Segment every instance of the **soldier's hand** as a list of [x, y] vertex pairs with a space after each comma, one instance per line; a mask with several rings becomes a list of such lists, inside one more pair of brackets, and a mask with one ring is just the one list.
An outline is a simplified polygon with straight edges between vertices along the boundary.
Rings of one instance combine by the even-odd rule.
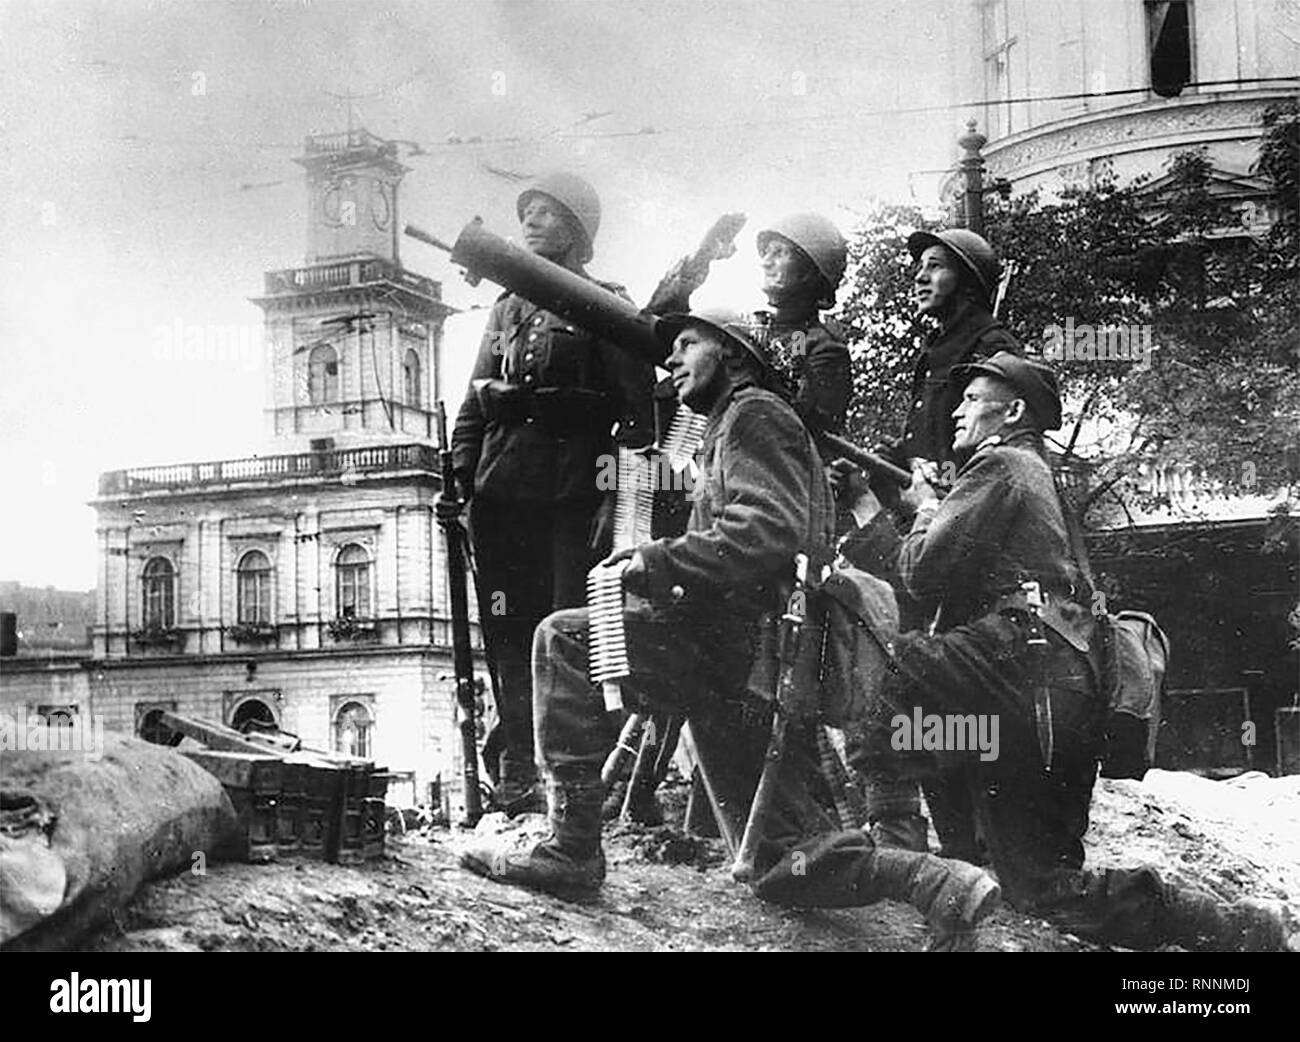
[[931, 475], [937, 476], [937, 466], [931, 461], [913, 460], [911, 485], [901, 493], [900, 500], [914, 510], [918, 510], [924, 506], [938, 503], [938, 496], [934, 487], [931, 483]]
[[434, 507], [436, 519], [441, 522], [459, 521], [465, 504], [458, 497], [449, 497], [442, 493], [438, 493], [435, 497]]
[[718, 218], [706, 234], [697, 249], [695, 259], [701, 262], [708, 262], [725, 259], [736, 253], [735, 239], [747, 220], [745, 213], [727, 213]]
[[621, 561], [631, 559], [635, 553], [635, 548], [626, 548], [615, 551], [599, 562], [599, 566], [604, 567], [609, 567]]
[[858, 465], [844, 458], [840, 458], [831, 462], [825, 471], [836, 500], [851, 508], [854, 502], [867, 490], [868, 484], [866, 476]]
[[640, 596], [645, 596], [648, 592], [649, 578], [644, 559], [639, 552], [634, 550], [631, 554], [630, 563], [623, 573], [622, 582], [625, 589]]

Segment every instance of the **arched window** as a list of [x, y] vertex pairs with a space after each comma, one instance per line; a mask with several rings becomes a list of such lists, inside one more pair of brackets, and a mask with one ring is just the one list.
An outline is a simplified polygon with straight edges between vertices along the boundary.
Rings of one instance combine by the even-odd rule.
[[243, 624], [271, 623], [271, 564], [265, 553], [258, 550], [251, 550], [243, 555], [237, 566], [237, 622]]
[[341, 618], [368, 618], [371, 613], [370, 582], [370, 562], [368, 554], [361, 546], [350, 544], [342, 548], [336, 560], [336, 594], [337, 616]]
[[338, 356], [334, 348], [327, 344], [320, 344], [313, 348], [309, 356], [308, 366], [309, 372], [309, 401], [313, 404], [335, 402], [339, 399]]
[[355, 701], [349, 701], [339, 708], [335, 718], [334, 729], [334, 751], [347, 755], [367, 759], [371, 758], [371, 736], [373, 725], [373, 719], [369, 710], [365, 705]]
[[421, 365], [418, 353], [413, 349], [408, 349], [405, 354], [404, 367], [404, 382], [405, 394], [404, 401], [408, 406], [417, 407], [422, 407], [423, 401], [421, 382]]
[[166, 557], [154, 557], [146, 562], [142, 574], [142, 616], [145, 629], [171, 629], [175, 624], [175, 572], [172, 563]]
[[239, 704], [231, 716], [229, 727], [246, 734], [251, 732], [275, 729], [277, 722], [274, 714], [266, 703], [256, 698], [249, 698]]

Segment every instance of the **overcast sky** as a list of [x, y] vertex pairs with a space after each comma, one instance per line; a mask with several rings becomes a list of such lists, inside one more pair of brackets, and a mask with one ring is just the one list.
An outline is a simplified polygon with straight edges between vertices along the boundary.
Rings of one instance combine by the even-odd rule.
[[[597, 185], [606, 209], [591, 273], [622, 282], [643, 302], [666, 265], [692, 245], [717, 213], [743, 209], [751, 218], [738, 256], [720, 267], [698, 301], [757, 305], [752, 233], [767, 219], [791, 210], [819, 209], [847, 229], [871, 197], [933, 203], [934, 170], [952, 163], [962, 113], [889, 114], [950, 100], [943, 58], [953, 0], [654, 2], [258, 3], [113, 3], [0, 3], [0, 426], [5, 464], [0, 522], [0, 579], [85, 590], [96, 583], [93, 497], [99, 472], [130, 466], [236, 457], [266, 451], [262, 357], [251, 349], [238, 358], [168, 361], [158, 358], [160, 329], [206, 326], [242, 331], [242, 342], [258, 343], [262, 313], [247, 300], [261, 292], [263, 271], [303, 263], [306, 191], [297, 157], [305, 134], [346, 129], [350, 94], [356, 119], [376, 134], [420, 143], [401, 191], [402, 217], [450, 236], [475, 213], [505, 235], [513, 232], [514, 185], [494, 169], [529, 174], [556, 167], [576, 168]], [[461, 309], [491, 303], [493, 287], [469, 288], [435, 251], [406, 241], [404, 264], [443, 282], [445, 299]], [[452, 319], [448, 350], [467, 359], [478, 313]]]

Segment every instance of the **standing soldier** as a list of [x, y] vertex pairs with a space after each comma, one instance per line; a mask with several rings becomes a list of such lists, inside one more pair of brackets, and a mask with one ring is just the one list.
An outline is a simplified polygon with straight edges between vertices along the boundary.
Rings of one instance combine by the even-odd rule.
[[[836, 291], [845, 272], [847, 255], [846, 241], [831, 221], [813, 212], [785, 216], [758, 232], [756, 239], [763, 275], [762, 289], [773, 311], [767, 335], [773, 368], [800, 416], [814, 430], [841, 431], [851, 391], [850, 358], [838, 325], [822, 320], [821, 311], [834, 307]], [[664, 277], [646, 309], [655, 314], [687, 311], [690, 297], [706, 278], [710, 261], [731, 255], [730, 242], [743, 216], [732, 214], [720, 218], [695, 254], [682, 260]]]
[[[992, 315], [992, 304], [1002, 269], [994, 251], [985, 238], [964, 228], [939, 232], [917, 231], [908, 238], [908, 249], [918, 264], [914, 280], [914, 297], [918, 315], [934, 319], [938, 324], [914, 363], [910, 392], [910, 407], [901, 438], [877, 449], [905, 469], [920, 460], [932, 480], [941, 475], [946, 485], [954, 472], [953, 415], [962, 389], [952, 376], [956, 367], [1005, 351], [1018, 356], [1024, 352], [1015, 337]], [[983, 861], [961, 765], [941, 761], [939, 769], [930, 768], [924, 787], [944, 855], [977, 862]], [[927, 850], [927, 830], [915, 782], [888, 776], [889, 770], [873, 772], [866, 782], [868, 811], [877, 841], [913, 849]], [[904, 589], [899, 589], [899, 603], [904, 629], [924, 627], [930, 620], [918, 616]], [[846, 468], [837, 463], [837, 491], [851, 503], [861, 485], [846, 479]], [[883, 494], [894, 493], [894, 487], [881, 482], [877, 489]]]
[[[533, 744], [530, 652], [534, 628], [551, 611], [583, 604], [587, 569], [608, 550], [612, 501], [597, 489], [599, 461], [615, 452], [614, 425], [619, 443], [638, 447], [651, 441], [652, 368], [625, 351], [514, 294], [505, 293], [494, 304], [452, 439], [453, 459], [463, 487], [471, 491], [470, 529], [478, 567], [479, 612], [488, 651], [497, 671], [501, 736], [497, 805], [511, 815], [538, 807]], [[530, 251], [584, 276], [600, 221], [600, 203], [592, 186], [574, 174], [556, 173], [541, 178], [521, 192], [516, 203], [523, 238]]]

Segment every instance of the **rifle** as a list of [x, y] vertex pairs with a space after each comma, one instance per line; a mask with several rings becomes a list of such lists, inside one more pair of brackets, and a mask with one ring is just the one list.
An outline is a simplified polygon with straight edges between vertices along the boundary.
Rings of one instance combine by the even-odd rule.
[[481, 818], [483, 811], [479, 779], [474, 667], [470, 636], [466, 570], [469, 555], [467, 534], [460, 517], [464, 502], [454, 470], [452, 453], [447, 433], [445, 405], [440, 401], [435, 405], [442, 487], [435, 499], [435, 513], [446, 540], [448, 576], [451, 606], [453, 661], [461, 738], [465, 795], [465, 825], [472, 827]]
[[762, 841], [765, 821], [777, 788], [778, 778], [786, 747], [789, 718], [796, 701], [796, 668], [800, 635], [806, 614], [806, 586], [809, 563], [808, 555], [800, 553], [795, 556], [795, 581], [787, 602], [786, 610], [780, 621], [779, 642], [779, 669], [776, 686], [771, 731], [762, 769], [751, 804], [749, 814], [731, 871], [734, 880], [747, 883], [753, 881], [759, 845]]

